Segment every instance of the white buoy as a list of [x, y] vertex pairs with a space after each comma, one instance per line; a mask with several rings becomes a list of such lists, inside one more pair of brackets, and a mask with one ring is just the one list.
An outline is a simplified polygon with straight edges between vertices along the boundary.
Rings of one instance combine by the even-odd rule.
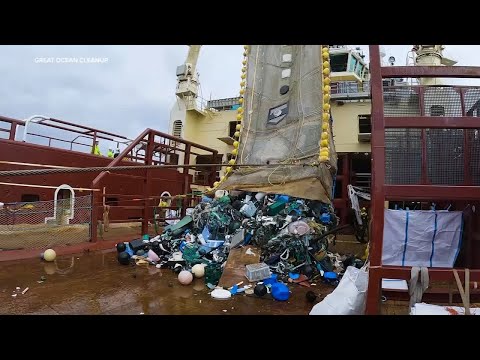
[[52, 249], [47, 249], [44, 253], [43, 257], [45, 261], [50, 262], [54, 261], [56, 257], [56, 252]]
[[203, 264], [197, 264], [192, 267], [192, 272], [195, 276], [197, 278], [201, 278], [204, 276], [205, 272], [205, 265]]
[[189, 285], [193, 280], [193, 274], [188, 271], [184, 270], [180, 272], [178, 276], [178, 281], [183, 285]]

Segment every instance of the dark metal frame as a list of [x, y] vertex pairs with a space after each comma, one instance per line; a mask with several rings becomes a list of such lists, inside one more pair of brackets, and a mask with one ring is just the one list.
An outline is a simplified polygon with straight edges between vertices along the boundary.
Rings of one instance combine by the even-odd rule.
[[[370, 63], [372, 103], [372, 229], [370, 244], [370, 261], [369, 280], [366, 309], [366, 314], [378, 314], [380, 310], [381, 280], [385, 278], [410, 279], [411, 268], [398, 266], [382, 266], [381, 262], [383, 243], [384, 215], [385, 200], [459, 200], [480, 201], [480, 186], [473, 186], [469, 183], [468, 169], [465, 175], [467, 184], [460, 186], [440, 186], [428, 185], [425, 175], [426, 169], [426, 155], [422, 156], [422, 185], [385, 185], [385, 128], [459, 128], [463, 129], [474, 128], [480, 128], [480, 118], [467, 115], [462, 101], [462, 117], [428, 117], [424, 116], [400, 117], [384, 117], [383, 78], [424, 78], [428, 77], [451, 78], [480, 78], [480, 67], [451, 67], [443, 66], [435, 67], [427, 66], [381, 67], [379, 45], [370, 45]], [[429, 268], [430, 280], [454, 280], [452, 269], [434, 268]], [[471, 281], [480, 281], [480, 270], [471, 270]], [[422, 135], [422, 147], [425, 148], [425, 137]], [[463, 269], [458, 272], [463, 276]], [[465, 92], [461, 91], [461, 97]]]

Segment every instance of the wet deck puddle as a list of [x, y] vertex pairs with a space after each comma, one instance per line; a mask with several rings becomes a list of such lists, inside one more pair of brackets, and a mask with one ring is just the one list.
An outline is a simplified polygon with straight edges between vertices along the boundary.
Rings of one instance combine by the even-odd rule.
[[[157, 269], [153, 266], [123, 266], [118, 264], [115, 251], [59, 257], [55, 263], [47, 263], [37, 259], [0, 263], [0, 314], [124, 314], [137, 315], [141, 314], [170, 315], [245, 315], [307, 315], [314, 305], [307, 301], [305, 295], [307, 291], [311, 290], [324, 295], [334, 289], [320, 285], [309, 288], [290, 284], [291, 296], [287, 302], [279, 302], [267, 297], [261, 298], [239, 294], [228, 300], [215, 300], [208, 294], [211, 290], [206, 287], [203, 279], [195, 279], [191, 285], [184, 286], [178, 283], [176, 276], [170, 269]], [[21, 292], [29, 288], [23, 295]]]

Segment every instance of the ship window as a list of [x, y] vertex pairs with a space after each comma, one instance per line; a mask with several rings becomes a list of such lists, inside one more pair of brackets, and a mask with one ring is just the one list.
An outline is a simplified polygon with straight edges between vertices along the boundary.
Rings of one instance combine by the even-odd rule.
[[175, 120], [173, 123], [173, 136], [180, 138], [182, 137], [182, 131], [183, 125], [181, 120]]
[[107, 197], [105, 201], [105, 205], [116, 206], [118, 206], [118, 198], [108, 197]]
[[363, 64], [359, 62], [358, 63], [356, 70], [356, 74], [360, 77], [362, 77], [363, 68], [364, 68]]
[[343, 53], [345, 54], [339, 54], [331, 55], [330, 57], [330, 61], [331, 71], [334, 72], [343, 72], [347, 70], [348, 53]]
[[229, 124], [229, 137], [233, 138], [234, 136], [235, 131], [236, 133], [236, 128], [237, 122], [235, 121], [230, 121]]
[[445, 116], [445, 110], [444, 106], [438, 105], [432, 105], [430, 108], [430, 116]]
[[40, 201], [40, 199], [39, 195], [35, 194], [22, 194], [21, 198], [21, 202], [35, 202]]
[[359, 132], [360, 134], [371, 133], [371, 115], [360, 115], [358, 116], [359, 128]]
[[354, 56], [350, 56], [349, 61], [348, 72], [354, 72], [358, 61], [357, 60]]

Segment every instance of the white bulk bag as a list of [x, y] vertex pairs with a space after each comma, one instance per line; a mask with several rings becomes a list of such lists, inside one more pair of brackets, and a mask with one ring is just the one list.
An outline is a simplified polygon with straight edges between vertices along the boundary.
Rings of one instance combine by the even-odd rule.
[[403, 266], [434, 267], [453, 267], [459, 251], [461, 243], [463, 224], [462, 211], [427, 211], [395, 210], [385, 209], [385, 215], [382, 259], [382, 265]]
[[368, 270], [365, 266], [361, 270], [349, 265], [337, 287], [332, 293], [328, 295], [319, 303], [313, 307], [309, 315], [363, 315], [365, 310], [366, 300], [366, 295], [368, 284]]

